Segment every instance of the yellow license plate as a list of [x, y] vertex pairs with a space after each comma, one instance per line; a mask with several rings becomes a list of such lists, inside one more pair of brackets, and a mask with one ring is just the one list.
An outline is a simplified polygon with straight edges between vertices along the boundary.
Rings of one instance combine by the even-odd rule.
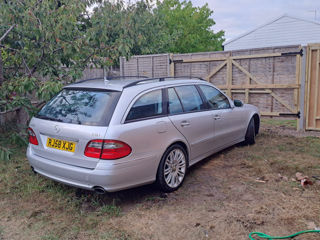
[[75, 151], [76, 143], [74, 142], [62, 140], [57, 139], [48, 137], [46, 146], [48, 147], [57, 149], [65, 151], [73, 152]]

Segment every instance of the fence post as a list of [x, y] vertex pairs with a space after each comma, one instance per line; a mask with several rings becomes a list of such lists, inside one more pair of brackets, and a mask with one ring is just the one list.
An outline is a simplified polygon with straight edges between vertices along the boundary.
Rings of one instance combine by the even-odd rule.
[[170, 70], [169, 73], [170, 71], [170, 76], [173, 77], [175, 76], [175, 68], [174, 64], [173, 55], [171, 52], [169, 55], [169, 66]]
[[305, 130], [306, 123], [305, 110], [305, 99], [306, 81], [306, 63], [307, 51], [307, 47], [303, 47], [303, 55], [300, 60], [300, 70], [301, 68], [300, 75], [300, 95], [299, 93], [300, 101], [300, 107], [299, 105], [300, 111], [300, 116], [299, 121], [297, 125], [297, 130]]
[[232, 68], [233, 66], [231, 57], [230, 55], [227, 59], [227, 94], [231, 99], [232, 97], [231, 89], [232, 81]]
[[124, 64], [123, 60], [124, 62], [124, 57], [121, 57], [119, 58], [120, 62], [120, 76], [124, 76], [125, 75], [124, 72]]

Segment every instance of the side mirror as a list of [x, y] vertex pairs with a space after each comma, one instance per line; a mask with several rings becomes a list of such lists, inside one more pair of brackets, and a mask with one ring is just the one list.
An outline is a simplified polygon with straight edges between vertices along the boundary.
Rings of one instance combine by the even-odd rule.
[[237, 107], [242, 107], [243, 105], [242, 101], [240, 100], [234, 100], [234, 105]]

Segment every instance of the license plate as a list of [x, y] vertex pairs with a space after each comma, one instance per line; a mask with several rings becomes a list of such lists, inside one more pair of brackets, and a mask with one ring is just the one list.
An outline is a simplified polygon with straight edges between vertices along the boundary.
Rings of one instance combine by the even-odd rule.
[[66, 151], [73, 152], [75, 151], [76, 143], [74, 142], [62, 140], [57, 139], [48, 137], [46, 146], [52, 148], [54, 148], [60, 150]]

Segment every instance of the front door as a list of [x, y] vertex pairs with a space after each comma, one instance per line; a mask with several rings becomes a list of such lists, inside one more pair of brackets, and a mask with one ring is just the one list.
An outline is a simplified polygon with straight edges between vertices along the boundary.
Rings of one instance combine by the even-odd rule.
[[220, 149], [225, 146], [229, 146], [236, 142], [237, 140], [241, 138], [243, 128], [241, 124], [241, 114], [237, 113], [236, 109], [231, 107], [229, 100], [224, 94], [217, 89], [211, 86], [207, 85], [198, 85], [205, 98], [211, 111], [212, 117], [214, 124], [214, 134], [213, 141], [214, 149]]

